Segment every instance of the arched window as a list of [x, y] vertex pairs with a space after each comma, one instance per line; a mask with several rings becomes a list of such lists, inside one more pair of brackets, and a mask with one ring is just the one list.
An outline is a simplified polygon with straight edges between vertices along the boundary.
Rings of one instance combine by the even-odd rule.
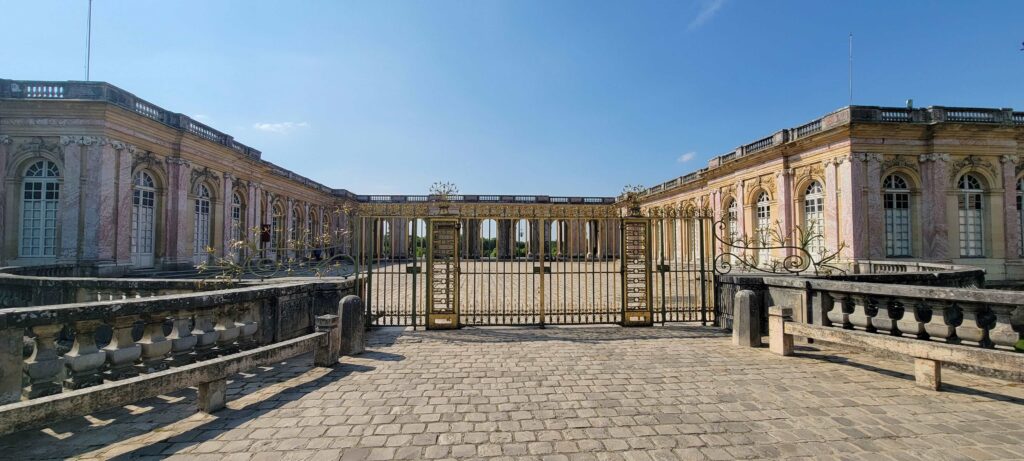
[[726, 241], [733, 242], [739, 238], [740, 234], [738, 226], [739, 207], [736, 200], [729, 200], [729, 203], [726, 208], [726, 213], [728, 237]]
[[1022, 178], [1017, 181], [1016, 190], [1016, 208], [1018, 212], [1018, 220], [1017, 218], [1019, 228], [1018, 243], [1018, 256], [1024, 256], [1024, 178]]
[[766, 248], [771, 245], [771, 219], [770, 200], [767, 192], [761, 192], [758, 197], [756, 203], [756, 225], [757, 245], [761, 248], [758, 252], [758, 262], [762, 265], [767, 265], [770, 261], [770, 249]]
[[197, 265], [208, 260], [207, 250], [211, 245], [210, 234], [211, 224], [210, 219], [211, 199], [211, 195], [206, 185], [201, 184], [198, 189], [194, 209], [194, 260]]
[[60, 183], [60, 173], [56, 164], [47, 160], [41, 160], [32, 164], [26, 169], [23, 180], [23, 187], [21, 223], [20, 256], [27, 257], [55, 257], [57, 217], [59, 203]]
[[155, 187], [155, 182], [150, 174], [144, 171], [138, 171], [133, 179], [132, 194], [132, 204], [131, 239], [130, 243], [132, 263], [137, 267], [153, 267], [154, 245]]
[[231, 233], [230, 238], [232, 242], [238, 242], [243, 240], [245, 225], [245, 210], [244, 203], [241, 197], [238, 193], [232, 194], [231, 215]]
[[891, 257], [906, 257], [911, 255], [910, 193], [907, 181], [901, 175], [890, 174], [883, 181], [883, 198], [886, 240], [886, 256]]
[[976, 176], [969, 174], [964, 174], [958, 182], [958, 192], [957, 196], [958, 202], [960, 250], [961, 257], [979, 257], [984, 256], [983, 236], [984, 232], [983, 213], [983, 189], [980, 181]]
[[806, 188], [804, 196], [804, 226], [805, 238], [807, 238], [807, 250], [812, 255], [816, 257], [822, 254], [824, 250], [823, 189], [819, 181], [814, 181]]

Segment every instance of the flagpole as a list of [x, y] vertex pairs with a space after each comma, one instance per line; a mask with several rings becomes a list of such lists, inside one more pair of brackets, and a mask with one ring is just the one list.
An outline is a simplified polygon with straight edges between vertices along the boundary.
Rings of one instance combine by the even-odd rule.
[[88, 81], [90, 80], [90, 72], [91, 50], [91, 20], [92, 4], [92, 0], [88, 0], [87, 32], [87, 57], [85, 69], [85, 80]]
[[851, 31], [850, 36], [850, 106], [853, 106], [853, 34]]

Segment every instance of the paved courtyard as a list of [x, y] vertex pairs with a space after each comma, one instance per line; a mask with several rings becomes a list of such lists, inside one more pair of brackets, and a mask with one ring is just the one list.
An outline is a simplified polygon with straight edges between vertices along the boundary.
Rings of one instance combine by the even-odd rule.
[[546, 459], [715, 459], [805, 457], [817, 459], [1024, 459], [1024, 386], [948, 371], [946, 392], [936, 393], [914, 387], [911, 365], [851, 352], [807, 347], [799, 348], [797, 357], [781, 358], [766, 351], [734, 348], [724, 334], [708, 328], [679, 325], [641, 329], [610, 327], [527, 329], [469, 329], [453, 332], [405, 331], [397, 328], [374, 331], [369, 352], [330, 369], [312, 368], [310, 356], [236, 377], [229, 386], [230, 407], [214, 415], [194, 414], [194, 389], [143, 401], [133, 406], [67, 421], [41, 431], [29, 431], [0, 438], [0, 456], [12, 459], [142, 457], [169, 457], [184, 459], [332, 459], [358, 460], [470, 458]]

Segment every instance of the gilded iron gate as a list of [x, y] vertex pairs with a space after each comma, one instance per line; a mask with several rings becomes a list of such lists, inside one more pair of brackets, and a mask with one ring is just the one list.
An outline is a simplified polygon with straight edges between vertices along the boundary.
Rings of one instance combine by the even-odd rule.
[[[363, 296], [373, 325], [407, 325], [446, 328], [479, 325], [612, 324], [649, 325], [655, 322], [710, 320], [706, 294], [713, 284], [703, 266], [680, 249], [697, 245], [688, 241], [673, 241], [686, 235], [664, 229], [691, 222], [680, 218], [624, 217], [613, 199], [486, 196], [455, 196], [443, 198], [422, 196], [374, 197], [359, 205], [354, 238], [359, 248], [356, 259], [367, 280]], [[699, 219], [694, 225], [710, 231], [708, 220]]]

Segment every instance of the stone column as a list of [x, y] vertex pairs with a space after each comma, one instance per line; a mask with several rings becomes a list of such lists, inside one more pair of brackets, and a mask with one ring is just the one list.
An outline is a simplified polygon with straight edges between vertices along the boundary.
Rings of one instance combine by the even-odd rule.
[[1021, 235], [1020, 231], [1021, 221], [1020, 211], [1016, 209], [1016, 166], [1019, 160], [1016, 155], [1003, 155], [1000, 160], [1002, 165], [1001, 169], [1004, 193], [1003, 205], [1005, 250], [1005, 259], [1010, 260], [1020, 259], [1020, 249]]
[[[0, 135], [0, 244], [6, 245], [6, 204], [8, 199], [7, 190], [7, 165], [12, 143], [12, 138], [6, 135]], [[8, 250], [2, 250], [0, 253], [0, 265], [6, 265], [7, 261]], [[0, 397], [0, 403], [4, 400]]]
[[921, 222], [926, 224], [922, 226], [922, 258], [945, 260], [950, 258], [949, 247], [949, 237], [946, 212], [947, 203], [948, 165], [950, 158], [948, 154], [940, 153], [933, 153], [920, 155], [922, 184], [921, 199]]
[[230, 253], [233, 225], [232, 211], [233, 203], [233, 192], [235, 177], [228, 173], [223, 173], [222, 178], [222, 210], [221, 214], [223, 217], [222, 224], [222, 242], [220, 246], [219, 254], [223, 256]]
[[883, 212], [881, 176], [882, 172], [881, 164], [883, 159], [881, 154], [875, 153], [868, 153], [864, 155], [866, 172], [864, 193], [865, 197], [864, 201], [866, 205], [862, 213], [866, 222], [866, 229], [865, 236], [868, 246], [868, 258], [873, 259], [884, 259], [885, 255], [884, 210]]
[[[793, 245], [796, 234], [794, 225], [798, 223], [802, 224], [799, 219], [795, 219], [792, 185], [792, 170], [785, 166], [775, 175], [777, 193], [775, 199], [778, 220], [784, 237], [789, 240], [784, 245]], [[791, 250], [787, 248], [780, 254], [772, 255], [775, 257], [784, 257], [790, 254]], [[774, 221], [770, 225], [775, 226]]]
[[512, 249], [514, 246], [512, 231], [512, 221], [505, 219], [496, 220], [497, 234], [497, 252], [498, 258], [510, 258], [512, 253]]
[[839, 227], [840, 227], [838, 207], [837, 170], [837, 163], [836, 159], [828, 159], [823, 162], [824, 182], [823, 186], [824, 190], [823, 204], [824, 234], [824, 242], [825, 246], [828, 251], [836, 251], [839, 247]]
[[80, 239], [80, 215], [82, 204], [82, 186], [84, 181], [82, 168], [83, 164], [82, 153], [83, 148], [79, 142], [79, 137], [69, 136], [61, 136], [61, 142], [64, 153], [64, 169], [61, 173], [63, 178], [60, 194], [60, 201], [59, 226], [60, 240], [58, 262], [76, 263], [80, 259], [81, 255], [79, 243]]
[[189, 183], [191, 167], [189, 162], [178, 157], [168, 157], [166, 161], [168, 172], [168, 190], [165, 210], [165, 254], [167, 259], [166, 264], [172, 266], [192, 266], [191, 246], [187, 243], [193, 240], [189, 226], [194, 210], [189, 207]]
[[841, 162], [837, 166], [837, 174], [839, 186], [839, 200], [840, 208], [849, 218], [842, 221], [840, 227], [840, 239], [847, 245], [841, 255], [844, 259], [861, 259], [869, 257], [867, 233], [871, 231], [867, 226], [866, 212], [867, 214], [865, 191], [866, 186], [865, 179], [865, 154], [859, 154], [855, 153], [845, 158], [841, 158]]
[[[737, 232], [740, 234], [733, 237], [739, 239], [745, 239], [754, 235], [754, 231], [753, 226], [748, 232], [747, 225], [747, 219], [749, 215], [749, 207], [746, 201], [746, 192], [744, 184], [741, 180], [734, 185], [735, 193], [734, 199], [737, 203]], [[731, 252], [737, 255], [741, 255], [744, 253], [734, 248]], [[726, 234], [729, 229], [725, 229]]]
[[541, 226], [544, 220], [528, 220], [529, 233], [527, 245], [527, 257], [531, 258], [539, 254], [540, 247], [540, 241], [542, 233], [540, 231], [539, 226]]
[[[119, 184], [129, 173], [122, 174], [120, 167], [124, 162], [120, 161], [122, 156], [127, 154], [124, 149], [116, 149], [104, 139], [88, 149], [90, 155], [97, 155], [100, 167], [97, 173], [98, 179], [91, 191], [95, 196], [97, 200], [88, 202], [99, 206], [85, 208], [87, 221], [92, 213], [90, 209], [96, 210], [98, 222], [95, 228], [96, 234], [96, 250], [97, 262], [102, 265], [109, 265], [116, 262], [116, 249], [118, 237], [121, 228], [118, 224], [120, 207], [118, 202], [120, 197]], [[123, 231], [122, 237], [127, 238], [131, 229]]]
[[[293, 233], [298, 231], [293, 231], [293, 210], [294, 204], [292, 198], [288, 197], [285, 201], [285, 210], [283, 230], [283, 239], [285, 248], [289, 247], [288, 241], [291, 240]], [[285, 258], [290, 258], [295, 256], [294, 250], [289, 249], [281, 254]]]

